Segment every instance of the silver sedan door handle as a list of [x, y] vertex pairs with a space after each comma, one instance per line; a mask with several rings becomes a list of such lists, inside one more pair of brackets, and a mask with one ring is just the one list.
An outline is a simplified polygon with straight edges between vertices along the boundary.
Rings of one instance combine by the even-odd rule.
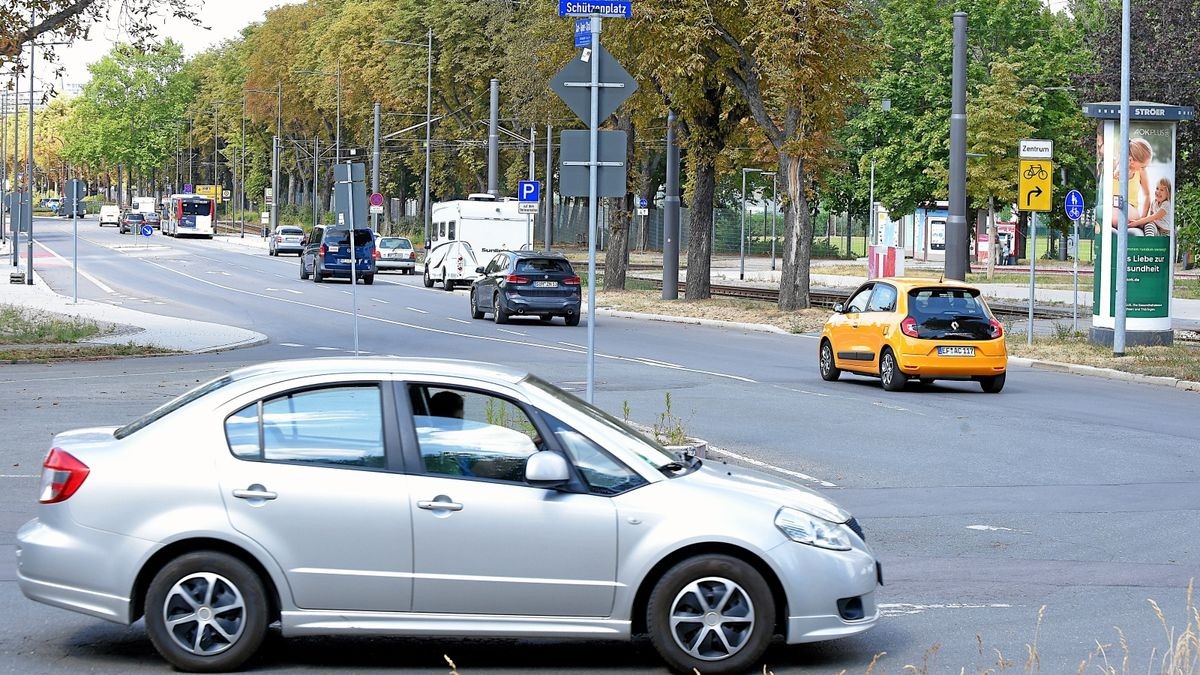
[[463, 507], [462, 503], [457, 503], [447, 500], [438, 500], [423, 500], [417, 502], [418, 508], [426, 510], [461, 511]]
[[242, 499], [250, 499], [273, 500], [278, 497], [276, 492], [266, 490], [263, 486], [255, 484], [246, 489], [236, 489], [232, 491], [234, 497]]

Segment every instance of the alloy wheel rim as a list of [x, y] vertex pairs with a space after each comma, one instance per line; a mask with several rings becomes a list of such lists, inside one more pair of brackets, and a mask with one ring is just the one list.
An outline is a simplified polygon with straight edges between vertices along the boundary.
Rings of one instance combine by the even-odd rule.
[[672, 602], [669, 622], [671, 634], [677, 646], [690, 656], [703, 661], [719, 661], [732, 657], [744, 648], [753, 634], [755, 624], [753, 603], [748, 593], [738, 584], [728, 579], [719, 577], [706, 577], [692, 582], [683, 588]]
[[245, 630], [246, 608], [244, 600], [238, 588], [224, 576], [210, 572], [203, 572], [190, 575], [178, 581], [167, 594], [163, 607], [163, 619], [168, 632], [176, 645], [191, 654], [199, 656], [214, 656], [227, 650], [237, 643]]
[[883, 379], [890, 384], [893, 376], [894, 366], [893, 360], [890, 353], [884, 355], [882, 367], [883, 373]]
[[822, 345], [821, 354], [821, 360], [820, 365], [823, 372], [826, 373], [830, 372], [832, 364], [832, 357], [831, 350], [828, 344]]

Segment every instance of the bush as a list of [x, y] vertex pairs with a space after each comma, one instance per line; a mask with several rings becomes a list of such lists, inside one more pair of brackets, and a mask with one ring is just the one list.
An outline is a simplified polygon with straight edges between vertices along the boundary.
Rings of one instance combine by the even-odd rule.
[[812, 250], [812, 258], [840, 259], [844, 257], [838, 246], [824, 240], [818, 239], [813, 241]]

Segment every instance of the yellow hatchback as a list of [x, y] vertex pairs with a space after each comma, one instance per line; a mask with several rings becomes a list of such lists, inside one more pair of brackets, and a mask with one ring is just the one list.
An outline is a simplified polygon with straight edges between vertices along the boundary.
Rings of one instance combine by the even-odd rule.
[[1007, 354], [1002, 325], [995, 319], [977, 288], [954, 281], [896, 277], [869, 281], [854, 292], [846, 303], [835, 305], [835, 313], [824, 325], [819, 342], [819, 365], [822, 378], [827, 381], [836, 381], [843, 371], [880, 378], [885, 391], [899, 391], [911, 378], [926, 383], [937, 379], [978, 381], [985, 392], [998, 394], [1004, 386], [1007, 366]]

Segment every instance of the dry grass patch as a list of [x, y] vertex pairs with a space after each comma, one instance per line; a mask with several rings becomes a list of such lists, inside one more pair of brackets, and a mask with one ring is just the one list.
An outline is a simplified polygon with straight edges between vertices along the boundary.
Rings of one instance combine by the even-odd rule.
[[795, 333], [818, 332], [830, 315], [830, 311], [825, 309], [811, 309], [788, 312], [782, 311], [775, 305], [762, 301], [734, 298], [713, 298], [696, 301], [683, 300], [667, 301], [661, 300], [661, 291], [601, 291], [597, 293], [597, 306], [616, 310], [747, 323], [767, 324]]
[[19, 345], [71, 343], [97, 335], [101, 332], [100, 326], [94, 321], [82, 318], [57, 314], [14, 305], [0, 305], [0, 345]]
[[1012, 356], [1114, 369], [1120, 371], [1153, 376], [1171, 377], [1192, 381], [1200, 381], [1200, 347], [1187, 344], [1179, 344], [1168, 347], [1130, 347], [1124, 357], [1113, 357], [1111, 349], [1091, 344], [1083, 335], [1072, 336], [1068, 335], [1059, 337], [1037, 337], [1032, 346], [1028, 346], [1022, 337], [1008, 341], [1009, 352]]

